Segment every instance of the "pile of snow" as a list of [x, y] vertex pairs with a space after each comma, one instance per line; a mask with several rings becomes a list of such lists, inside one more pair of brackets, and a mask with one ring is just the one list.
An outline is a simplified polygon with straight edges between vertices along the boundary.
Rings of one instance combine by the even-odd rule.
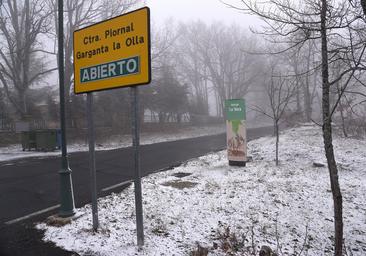
[[[214, 126], [207, 126], [197, 127], [191, 126], [183, 127], [177, 131], [170, 133], [142, 133], [140, 138], [141, 144], [151, 144], [160, 142], [171, 141], [217, 134], [225, 132], [225, 126], [221, 125], [216, 125]], [[30, 157], [43, 157], [58, 156], [61, 154], [59, 150], [52, 152], [26, 151], [22, 151], [22, 145], [12, 145], [5, 147], [0, 147], [0, 162]], [[110, 137], [106, 142], [96, 144], [95, 148], [97, 151], [106, 150], [128, 147], [132, 145], [132, 139], [131, 135], [118, 135]], [[74, 143], [67, 146], [68, 152], [82, 152], [88, 151], [88, 145], [86, 141], [85, 143]]]
[[[333, 207], [327, 167], [317, 168], [313, 166], [314, 161], [325, 163], [320, 127], [305, 126], [284, 131], [280, 139], [280, 164], [277, 168], [274, 164], [274, 138], [266, 137], [250, 142], [248, 148], [253, 161], [248, 163], [246, 167], [228, 167], [225, 151], [207, 155], [191, 161], [178, 168], [143, 178], [143, 194], [145, 245], [139, 253], [136, 248], [135, 218], [133, 186], [118, 194], [113, 194], [99, 200], [99, 217], [101, 225], [100, 232], [92, 233], [92, 220], [90, 204], [78, 210], [86, 212], [84, 216], [63, 227], [54, 227], [41, 223], [36, 226], [45, 231], [44, 240], [53, 242], [58, 246], [85, 255], [188, 255], [198, 244], [209, 249], [209, 255], [225, 255], [222, 236], [225, 227], [229, 227], [231, 233], [235, 233], [238, 240], [243, 239], [244, 243], [239, 243], [237, 249], [242, 252], [257, 249], [266, 244], [281, 255], [299, 254], [301, 250], [304, 255], [333, 255]], [[366, 142], [360, 140], [335, 138], [334, 142], [344, 203], [344, 238], [349, 255], [366, 255], [366, 250], [366, 157]], [[191, 175], [179, 178], [173, 175], [179, 173], [191, 173]]]

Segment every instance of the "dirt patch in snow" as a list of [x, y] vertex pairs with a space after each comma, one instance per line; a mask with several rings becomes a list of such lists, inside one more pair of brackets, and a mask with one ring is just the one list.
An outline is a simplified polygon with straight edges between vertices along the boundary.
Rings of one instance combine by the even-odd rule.
[[198, 185], [198, 183], [194, 182], [187, 181], [175, 180], [173, 181], [169, 181], [161, 184], [164, 186], [169, 186], [177, 189], [181, 189], [182, 190], [188, 188], [186, 189], [192, 188]]

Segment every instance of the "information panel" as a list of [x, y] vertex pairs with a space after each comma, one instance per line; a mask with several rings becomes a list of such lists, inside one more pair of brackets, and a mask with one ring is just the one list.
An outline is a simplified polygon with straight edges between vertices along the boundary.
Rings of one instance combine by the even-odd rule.
[[244, 99], [233, 99], [227, 100], [225, 102], [227, 133], [227, 146], [229, 165], [245, 165], [247, 158], [246, 123], [245, 125], [246, 117], [245, 103]]
[[150, 12], [148, 6], [134, 11], [84, 28], [74, 32], [74, 91], [76, 94], [122, 87], [145, 84], [149, 83], [151, 79], [150, 35]]

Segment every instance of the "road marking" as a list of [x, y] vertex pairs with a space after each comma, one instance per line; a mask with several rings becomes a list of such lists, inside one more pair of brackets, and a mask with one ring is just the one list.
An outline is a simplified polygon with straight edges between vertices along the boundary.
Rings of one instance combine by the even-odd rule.
[[130, 180], [120, 183], [104, 188], [100, 191], [105, 192], [106, 192], [106, 191], [114, 189], [121, 186], [125, 185], [129, 183], [132, 183], [133, 181], [134, 180]]
[[[10, 225], [36, 216], [56, 209], [60, 207], [60, 204], [58, 204], [41, 210], [36, 212], [34, 212], [25, 216], [18, 218], [5, 222], [6, 225]], [[129, 183], [133, 182], [133, 180], [129, 180], [127, 181], [110, 186], [102, 189], [101, 191], [104, 192], [114, 189], [118, 187], [123, 186]]]
[[30, 218], [47, 212], [58, 208], [60, 207], [60, 204], [52, 206], [51, 207], [47, 208], [44, 209], [30, 214], [22, 217], [5, 222], [6, 225], [10, 225], [16, 223]]

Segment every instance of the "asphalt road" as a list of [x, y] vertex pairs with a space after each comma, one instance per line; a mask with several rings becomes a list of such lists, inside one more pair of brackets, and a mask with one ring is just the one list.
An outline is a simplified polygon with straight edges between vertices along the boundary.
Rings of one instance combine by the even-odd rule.
[[[0, 163], [0, 255], [49, 255], [52, 246], [43, 244], [39, 241], [42, 235], [39, 231], [34, 231], [32, 223], [36, 218], [10, 225], [4, 223], [59, 204], [59, 178], [58, 171], [60, 167], [60, 157], [49, 157], [47, 158], [32, 158]], [[216, 135], [141, 146], [141, 171], [143, 176], [162, 170], [168, 169], [192, 158], [225, 148], [226, 144], [225, 134]], [[101, 196], [112, 191], [101, 192], [103, 189], [122, 182], [133, 179], [133, 153], [131, 148], [124, 148], [107, 151], [100, 151], [96, 153], [97, 182], [98, 192]], [[77, 208], [89, 202], [91, 196], [89, 182], [88, 152], [69, 154], [69, 161], [72, 172], [75, 200]], [[272, 128], [265, 128], [247, 129], [248, 140], [272, 133]], [[57, 249], [53, 249], [52, 255], [71, 255]], [[29, 253], [25, 253], [24, 247], [31, 248]], [[52, 211], [45, 213], [57, 212], [57, 208]], [[115, 189], [121, 190], [122, 186]]]

